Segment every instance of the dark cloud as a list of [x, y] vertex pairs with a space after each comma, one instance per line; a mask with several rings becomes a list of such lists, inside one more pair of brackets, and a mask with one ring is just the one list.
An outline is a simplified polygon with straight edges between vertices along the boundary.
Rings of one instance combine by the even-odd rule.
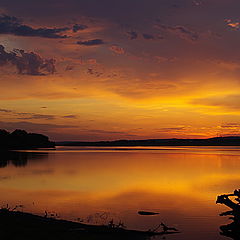
[[26, 121], [12, 122], [8, 122], [0, 121], [0, 129], [6, 129], [9, 131], [11, 131], [17, 129], [24, 129], [27, 131], [32, 132], [36, 131], [37, 128], [39, 132], [40, 131], [44, 132], [48, 130], [54, 129], [77, 128], [77, 126], [69, 125], [50, 124], [43, 124], [30, 122]]
[[159, 23], [155, 25], [157, 28], [165, 32], [171, 33], [176, 35], [183, 39], [193, 41], [195, 41], [199, 40], [199, 36], [200, 37], [198, 33], [187, 28], [188, 27], [178, 25], [174, 26], [169, 26]]
[[4, 109], [0, 109], [0, 112], [9, 113], [13, 112], [11, 111], [13, 110]]
[[101, 39], [93, 39], [91, 40], [83, 41], [79, 41], [76, 43], [80, 45], [91, 46], [100, 45], [104, 44], [104, 41]]
[[61, 20], [69, 18], [70, 15], [72, 18], [77, 19], [81, 16], [87, 16], [95, 19], [98, 18], [102, 18], [116, 22], [121, 23], [127, 23], [135, 21], [139, 21], [139, 19], [145, 19], [154, 18], [164, 14], [166, 15], [166, 8], [169, 9], [169, 5], [172, 4], [172, 0], [152, 0], [149, 4], [149, 1], [145, 0], [124, 0], [118, 1], [106, 0], [99, 2], [99, 0], [59, 0], [55, 1], [43, 0], [39, 1], [21, 0], [22, 1], [16, 0], [1, 0], [1, 7], [9, 10], [13, 13], [21, 16], [35, 18], [43, 18], [50, 17], [55, 19], [60, 18]]
[[48, 120], [52, 120], [56, 118], [54, 115], [39, 114], [35, 114], [21, 113], [17, 113], [15, 114], [22, 115], [28, 115], [30, 116], [22, 117], [18, 117], [17, 119], [27, 120], [32, 119], [39, 119]]
[[63, 118], [66, 118], [73, 119], [78, 117], [75, 115], [65, 115], [67, 116], [63, 116]]
[[86, 129], [87, 132], [97, 134], [118, 134], [125, 135], [130, 137], [131, 136], [136, 136], [138, 135], [130, 134], [126, 133], [128, 132], [118, 131], [110, 131], [99, 129]]
[[70, 29], [68, 28], [37, 28], [35, 29], [29, 26], [23, 24], [18, 18], [10, 16], [5, 15], [1, 15], [0, 18], [0, 34], [11, 34], [19, 36], [37, 37], [50, 38], [67, 38], [67, 36], [65, 35], [61, 35], [59, 34], [65, 31]]
[[62, 116], [47, 114], [42, 114], [34, 113], [28, 112], [30, 113], [24, 112], [18, 112], [13, 110], [7, 109], [0, 109], [0, 112], [10, 115], [15, 116], [13, 117], [17, 119], [28, 120], [32, 119], [48, 120], [53, 120], [59, 117], [73, 119], [73, 118], [77, 118], [77, 115], [68, 115]]
[[204, 3], [201, 1], [193, 1], [193, 5], [198, 6], [202, 5]]
[[221, 125], [221, 128], [232, 129], [236, 129], [236, 128], [240, 129], [240, 123], [227, 123], [223, 125]]
[[138, 33], [134, 31], [128, 31], [127, 34], [129, 38], [129, 39], [133, 40], [138, 38]]
[[149, 40], [153, 40], [154, 38], [154, 36], [150, 34], [143, 33], [142, 35], [144, 39]]
[[14, 50], [10, 52], [6, 52], [4, 46], [0, 45], [0, 66], [4, 66], [5, 65], [10, 64], [14, 65], [17, 69], [19, 74], [36, 75], [41, 75], [52, 74], [56, 71], [55, 66], [55, 60], [53, 59], [44, 59], [42, 58], [37, 54], [33, 52], [28, 53], [23, 50], [18, 49], [14, 49]]
[[188, 129], [184, 126], [180, 127], [171, 127], [167, 128], [169, 127], [165, 128], [162, 128], [156, 129], [156, 131], [161, 132], [179, 132], [187, 130]]
[[103, 73], [95, 70], [91, 68], [88, 68], [87, 71], [87, 73], [96, 77], [101, 77], [99, 76], [103, 75]]
[[56, 116], [54, 115], [42, 114], [30, 113], [22, 112], [18, 112], [13, 110], [7, 109], [0, 109], [0, 112], [7, 113], [5, 114], [10, 113], [12, 115], [16, 116], [18, 120], [19, 119], [23, 119], [27, 120], [28, 119], [40, 119], [51, 120], [56, 118]]
[[232, 110], [239, 110], [240, 108], [240, 95], [229, 95], [225, 96], [220, 96], [205, 98], [194, 99], [192, 102], [194, 104], [196, 104], [208, 106], [212, 106], [228, 108]]
[[75, 32], [76, 32], [87, 29], [89, 27], [87, 25], [79, 24], [75, 24], [74, 26], [73, 24], [72, 31]]

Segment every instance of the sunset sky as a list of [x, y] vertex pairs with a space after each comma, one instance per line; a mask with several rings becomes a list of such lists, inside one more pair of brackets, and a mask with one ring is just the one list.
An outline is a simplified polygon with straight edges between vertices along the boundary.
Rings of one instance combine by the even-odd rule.
[[126, 139], [166, 138], [202, 138], [219, 136], [240, 135], [240, 0], [40, 0], [0, 0], [0, 128], [11, 131], [17, 128], [48, 135], [53, 140], [81, 140], [88, 141]]

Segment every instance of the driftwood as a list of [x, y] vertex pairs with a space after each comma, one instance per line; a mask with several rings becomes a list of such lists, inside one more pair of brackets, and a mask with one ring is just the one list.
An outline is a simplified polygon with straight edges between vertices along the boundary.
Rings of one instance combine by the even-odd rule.
[[[231, 209], [231, 211], [227, 211], [220, 214], [220, 216], [232, 216], [228, 218], [233, 221], [229, 224], [220, 226], [220, 230], [221, 230], [220, 234], [231, 238], [235, 240], [239, 240], [240, 238], [240, 190], [235, 190], [234, 193], [230, 194], [226, 194], [218, 196], [217, 199], [216, 203], [223, 204]], [[232, 201], [231, 197], [235, 197], [234, 201], [233, 199]]]

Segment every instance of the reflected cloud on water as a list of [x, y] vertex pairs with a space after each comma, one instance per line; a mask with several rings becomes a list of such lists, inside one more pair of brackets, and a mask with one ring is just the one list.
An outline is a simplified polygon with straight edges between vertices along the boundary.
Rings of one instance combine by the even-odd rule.
[[[226, 192], [230, 189], [234, 189], [239, 185], [240, 167], [240, 154], [225, 154], [200, 152], [152, 151], [87, 151], [58, 149], [54, 151], [45, 149], [7, 153], [0, 155], [0, 183], [1, 201], [12, 206], [23, 204], [28, 212], [39, 213], [44, 213], [45, 210], [59, 213], [62, 218], [70, 220], [79, 218], [87, 220], [89, 215], [101, 212], [108, 212], [115, 215], [116, 223], [120, 220], [130, 229], [148, 230], [158, 226], [162, 222], [170, 226], [181, 230], [181, 234], [166, 236], [167, 239], [176, 240], [200, 240], [225, 239], [226, 229], [221, 230], [223, 235], [219, 235], [219, 226], [224, 224], [218, 215], [221, 210], [213, 203], [217, 193]], [[137, 211], [159, 212], [161, 214], [154, 216], [140, 216]]]

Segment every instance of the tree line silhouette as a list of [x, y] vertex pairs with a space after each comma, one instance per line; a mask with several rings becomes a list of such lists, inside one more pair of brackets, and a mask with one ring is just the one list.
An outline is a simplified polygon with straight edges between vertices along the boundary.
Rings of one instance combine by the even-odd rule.
[[55, 147], [55, 143], [50, 141], [48, 137], [44, 135], [35, 133], [29, 133], [24, 130], [17, 129], [11, 133], [5, 130], [1, 129], [0, 130], [0, 148], [3, 150], [15, 150], [24, 149], [45, 148], [51, 148]]
[[175, 138], [169, 139], [157, 139], [135, 140], [123, 140], [109, 141], [87, 142], [74, 141], [56, 142], [56, 145], [61, 146], [240, 146], [240, 136], [228, 136], [226, 137], [218, 137], [203, 139], [179, 139]]

